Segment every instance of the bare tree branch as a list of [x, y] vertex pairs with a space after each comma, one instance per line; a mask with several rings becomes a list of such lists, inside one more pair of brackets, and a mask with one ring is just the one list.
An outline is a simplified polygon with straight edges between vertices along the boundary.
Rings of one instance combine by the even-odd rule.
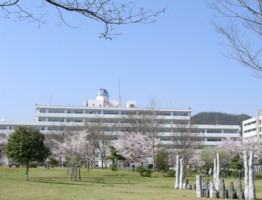
[[[57, 8], [60, 17], [63, 23], [70, 26], [66, 21], [64, 17], [65, 12], [77, 13], [87, 18], [100, 22], [104, 24], [104, 31], [100, 36], [104, 38], [111, 39], [114, 35], [118, 35], [121, 33], [115, 33], [114, 31], [116, 26], [128, 24], [143, 23], [151, 23], [155, 21], [156, 17], [165, 11], [165, 8], [155, 12], [148, 10], [144, 10], [144, 8], [136, 9], [134, 2], [122, 0], [123, 1], [105, 0], [46, 0], [42, 0], [42, 4], [40, 1], [41, 8], [48, 9], [48, 4], [52, 6]], [[20, 4], [21, 1], [17, 0], [12, 1], [10, 0], [0, 0], [0, 9], [2, 13], [1, 17], [18, 19], [19, 20], [31, 20], [39, 22], [42, 22], [41, 18], [36, 17], [32, 14], [33, 12], [29, 7], [23, 8]]]
[[12, 1], [8, 0], [10, 1], [5, 1], [1, 3], [0, 2], [0, 6], [12, 6], [18, 3], [20, 1], [18, 0]]
[[[261, 77], [262, 71], [261, 59], [262, 59], [261, 49], [262, 25], [262, 0], [212, 0], [212, 3], [209, 3], [209, 6], [213, 9], [220, 15], [219, 22], [214, 22], [214, 25], [217, 32], [225, 37], [227, 41], [227, 46], [231, 49], [231, 53], [229, 53], [228, 57], [238, 61], [240, 63], [254, 71], [257, 76]], [[222, 20], [225, 19], [225, 21]]]

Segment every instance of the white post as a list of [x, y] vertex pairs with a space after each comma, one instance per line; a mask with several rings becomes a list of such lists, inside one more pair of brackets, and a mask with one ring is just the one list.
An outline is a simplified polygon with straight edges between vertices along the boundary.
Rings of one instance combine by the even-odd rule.
[[244, 188], [245, 186], [244, 193], [245, 199], [249, 199], [249, 175], [248, 160], [248, 156], [246, 151], [243, 152], [244, 166]]
[[184, 159], [182, 156], [180, 159], [180, 176], [179, 185], [179, 189], [183, 189], [184, 177]]
[[215, 161], [217, 161], [215, 157], [214, 159], [214, 166], [213, 175], [213, 179], [215, 190], [217, 190], [218, 192], [217, 183], [216, 185], [217, 181], [217, 162]]
[[203, 196], [202, 190], [203, 192], [202, 187], [202, 177], [199, 175], [197, 175], [196, 178], [196, 197], [198, 198], [202, 198]]
[[216, 196], [216, 191], [214, 185], [214, 184], [215, 183], [211, 182], [209, 187], [210, 195], [209, 194], [210, 198], [215, 198]]
[[216, 186], [217, 184], [216, 189], [219, 190], [220, 180], [220, 156], [218, 152], [217, 155], [217, 166], [216, 181]]
[[176, 180], [175, 185], [175, 189], [179, 189], [179, 185], [180, 173], [180, 164], [179, 155], [177, 155], [176, 158], [176, 178], [175, 176]]
[[249, 154], [249, 160], [248, 164], [249, 172], [249, 190], [248, 188], [249, 192], [249, 200], [253, 200], [256, 199], [255, 185], [254, 178], [253, 160], [254, 156], [254, 152], [252, 151], [250, 151]]

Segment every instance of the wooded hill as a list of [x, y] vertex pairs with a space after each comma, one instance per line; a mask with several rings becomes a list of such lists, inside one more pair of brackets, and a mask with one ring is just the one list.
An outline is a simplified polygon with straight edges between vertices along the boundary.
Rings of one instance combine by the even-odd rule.
[[222, 113], [218, 112], [202, 112], [192, 116], [191, 119], [192, 124], [198, 124], [219, 125], [237, 125], [242, 126], [242, 121], [243, 121], [252, 117], [251, 116], [244, 114], [237, 115], [233, 114]]

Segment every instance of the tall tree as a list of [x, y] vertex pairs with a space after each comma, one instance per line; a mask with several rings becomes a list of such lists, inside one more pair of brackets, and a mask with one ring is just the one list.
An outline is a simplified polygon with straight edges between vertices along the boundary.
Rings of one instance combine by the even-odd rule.
[[114, 129], [111, 125], [111, 123], [105, 123], [105, 120], [104, 122], [103, 118], [98, 117], [93, 119], [92, 120], [92, 121], [87, 122], [85, 128], [88, 132], [88, 134], [87, 138], [91, 145], [94, 147], [93, 152], [93, 162], [95, 158], [95, 154], [97, 153], [100, 159], [102, 169], [107, 167], [106, 166], [107, 156], [107, 152], [109, 151], [108, 147], [110, 143], [112, 138], [112, 134]]
[[4, 164], [3, 163], [3, 159], [4, 147], [4, 142], [3, 144], [0, 140], [0, 165]]
[[213, 167], [214, 163], [214, 158], [216, 158], [217, 150], [215, 147], [212, 147], [208, 146], [202, 149], [201, 150], [200, 155], [200, 159], [204, 162], [204, 166], [208, 169]]
[[150, 105], [149, 109], [130, 112], [127, 116], [125, 116], [121, 119], [122, 123], [119, 125], [121, 129], [121, 131], [125, 134], [138, 134], [138, 133], [143, 135], [148, 136], [149, 139], [151, 144], [152, 152], [151, 154], [153, 167], [153, 171], [157, 170], [156, 169], [156, 165], [155, 163], [157, 147], [159, 143], [158, 141], [160, 129], [160, 125], [162, 121], [161, 117], [157, 115], [157, 104], [155, 100], [156, 99], [151, 98], [149, 101]]
[[126, 159], [121, 155], [120, 155], [117, 149], [113, 146], [109, 146], [110, 152], [109, 151], [110, 155], [107, 156], [107, 160], [108, 158], [111, 162], [111, 169], [112, 171], [116, 171], [117, 169], [117, 165], [118, 161], [123, 161]]
[[11, 159], [18, 162], [26, 164], [26, 180], [28, 180], [29, 166], [29, 162], [34, 161], [38, 161], [42, 162], [46, 158], [47, 158], [50, 153], [49, 149], [44, 145], [45, 138], [43, 134], [41, 134], [39, 130], [35, 130], [31, 128], [23, 127], [21, 127], [16, 129], [14, 133], [12, 133], [8, 139], [8, 141], [4, 148], [5, 148], [5, 152], [9, 159]]
[[62, 154], [72, 162], [77, 163], [89, 157], [90, 156], [90, 152], [92, 152], [93, 147], [92, 147], [87, 139], [87, 137], [88, 133], [85, 131], [80, 131], [78, 132], [69, 132], [66, 136], [64, 142], [60, 144], [59, 151], [64, 153]]
[[214, 23], [217, 32], [221, 34], [226, 38], [227, 44], [231, 51], [227, 56], [234, 59], [238, 61], [245, 66], [249, 68], [255, 72], [260, 78], [262, 74], [262, 66], [261, 62], [262, 56], [261, 48], [262, 28], [262, 0], [211, 0], [210, 7], [214, 9], [220, 18], [216, 21]]
[[161, 148], [158, 152], [157, 150], [156, 157], [156, 166], [157, 170], [168, 170], [168, 160], [169, 162], [168, 157], [168, 152], [163, 148]]
[[108, 38], [113, 38], [111, 37], [120, 33], [114, 33], [115, 26], [127, 24], [141, 23], [145, 23], [154, 22], [156, 17], [166, 9], [159, 10], [154, 12], [150, 10], [145, 10], [143, 7], [139, 9], [135, 8], [136, 3], [132, 1], [126, 0], [117, 1], [113, 0], [98, 0], [100, 1], [92, 0], [45, 0], [32, 3], [30, 2], [25, 2], [21, 0], [0, 0], [0, 17], [4, 17], [8, 19], [33, 21], [38, 23], [38, 25], [45, 23], [44, 18], [48, 11], [52, 10], [52, 6], [57, 12], [59, 17], [62, 22], [69, 26], [68, 21], [65, 17], [65, 13], [75, 13], [92, 20], [103, 23], [105, 28], [103, 33], [101, 33], [101, 37]]
[[179, 124], [175, 126], [174, 132], [172, 137], [173, 147], [177, 154], [184, 157], [185, 164], [187, 164], [191, 157], [193, 157], [196, 150], [197, 149], [199, 149], [201, 144], [200, 139], [200, 134], [197, 129], [194, 125], [184, 124]]

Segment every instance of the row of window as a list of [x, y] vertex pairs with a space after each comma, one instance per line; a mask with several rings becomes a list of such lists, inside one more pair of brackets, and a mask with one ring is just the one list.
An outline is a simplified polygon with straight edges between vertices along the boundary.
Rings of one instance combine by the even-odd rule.
[[218, 129], [207, 129], [206, 133], [230, 133], [234, 134], [240, 132], [236, 129], [222, 129], [224, 130]]
[[[199, 138], [198, 142], [199, 141], [202, 142], [206, 141], [211, 142], [219, 142], [224, 140], [226, 138], [209, 137], [211, 138], [208, 137], [206, 138]], [[172, 138], [170, 137], [160, 137], [160, 141], [172, 141]]]
[[248, 126], [256, 124], [256, 121], [251, 122], [246, 124], [244, 124], [244, 126]]
[[[73, 109], [54, 109], [40, 108], [39, 111], [41, 113], [59, 113], [78, 114], [101, 114], [101, 110], [91, 110]], [[150, 111], [125, 111], [109, 110], [105, 110], [104, 109], [103, 114], [120, 115], [139, 115], [148, 113]], [[186, 112], [166, 112], [158, 111], [157, 110], [156, 115], [163, 116], [189, 116], [190, 114]]]
[[246, 133], [255, 132], [256, 130], [256, 128], [252, 129], [250, 129], [243, 132]]
[[[131, 119], [121, 119], [123, 120], [115, 119], [104, 119], [94, 118], [90, 119], [78, 118], [68, 118], [50, 117], [39, 117], [38, 120], [40, 122], [45, 122], [43, 121], [52, 122], [85, 122], [96, 123], [94, 122], [101, 123], [129, 123], [134, 121]], [[159, 124], [188, 124], [188, 121], [176, 120], [164, 120], [160, 119], [159, 122]]]
[[[40, 126], [36, 126], [32, 128], [38, 129], [42, 131], [47, 131], [45, 130], [52, 131], [63, 131], [64, 129], [64, 127], [62, 126], [46, 126], [38, 127]], [[180, 133], [179, 129], [175, 130], [177, 129], [172, 128], [168, 129], [167, 128], [161, 129], [161, 128], [156, 131], [159, 133], [172, 133], [176, 134]], [[116, 131], [121, 131], [121, 128], [123, 132], [124, 130], [125, 132], [125, 128], [112, 127], [108, 126], [103, 126], [105, 127], [101, 127], [103, 131], [107, 131], [111, 132]], [[4, 125], [0, 126], [0, 130], [13, 130], [18, 127], [14, 126], [2, 126]], [[237, 130], [234, 132], [235, 131], [229, 132], [232, 130], [223, 130], [223, 132], [227, 134], [229, 133], [238, 133]], [[73, 122], [81, 122], [79, 121], [70, 121]], [[249, 133], [248, 132], [244, 132], [247, 133]], [[126, 128], [128, 128], [127, 126]], [[202, 131], [204, 131], [203, 129]], [[221, 129], [220, 131], [222, 131]], [[248, 131], [250, 132], [252, 131]], [[215, 133], [217, 133], [216, 131]], [[69, 122], [69, 119], [68, 120]]]
[[[251, 122], [243, 125], [246, 126], [255, 125], [256, 123], [256, 121]], [[259, 124], [261, 125], [262, 124], [262, 120], [259, 120]]]

